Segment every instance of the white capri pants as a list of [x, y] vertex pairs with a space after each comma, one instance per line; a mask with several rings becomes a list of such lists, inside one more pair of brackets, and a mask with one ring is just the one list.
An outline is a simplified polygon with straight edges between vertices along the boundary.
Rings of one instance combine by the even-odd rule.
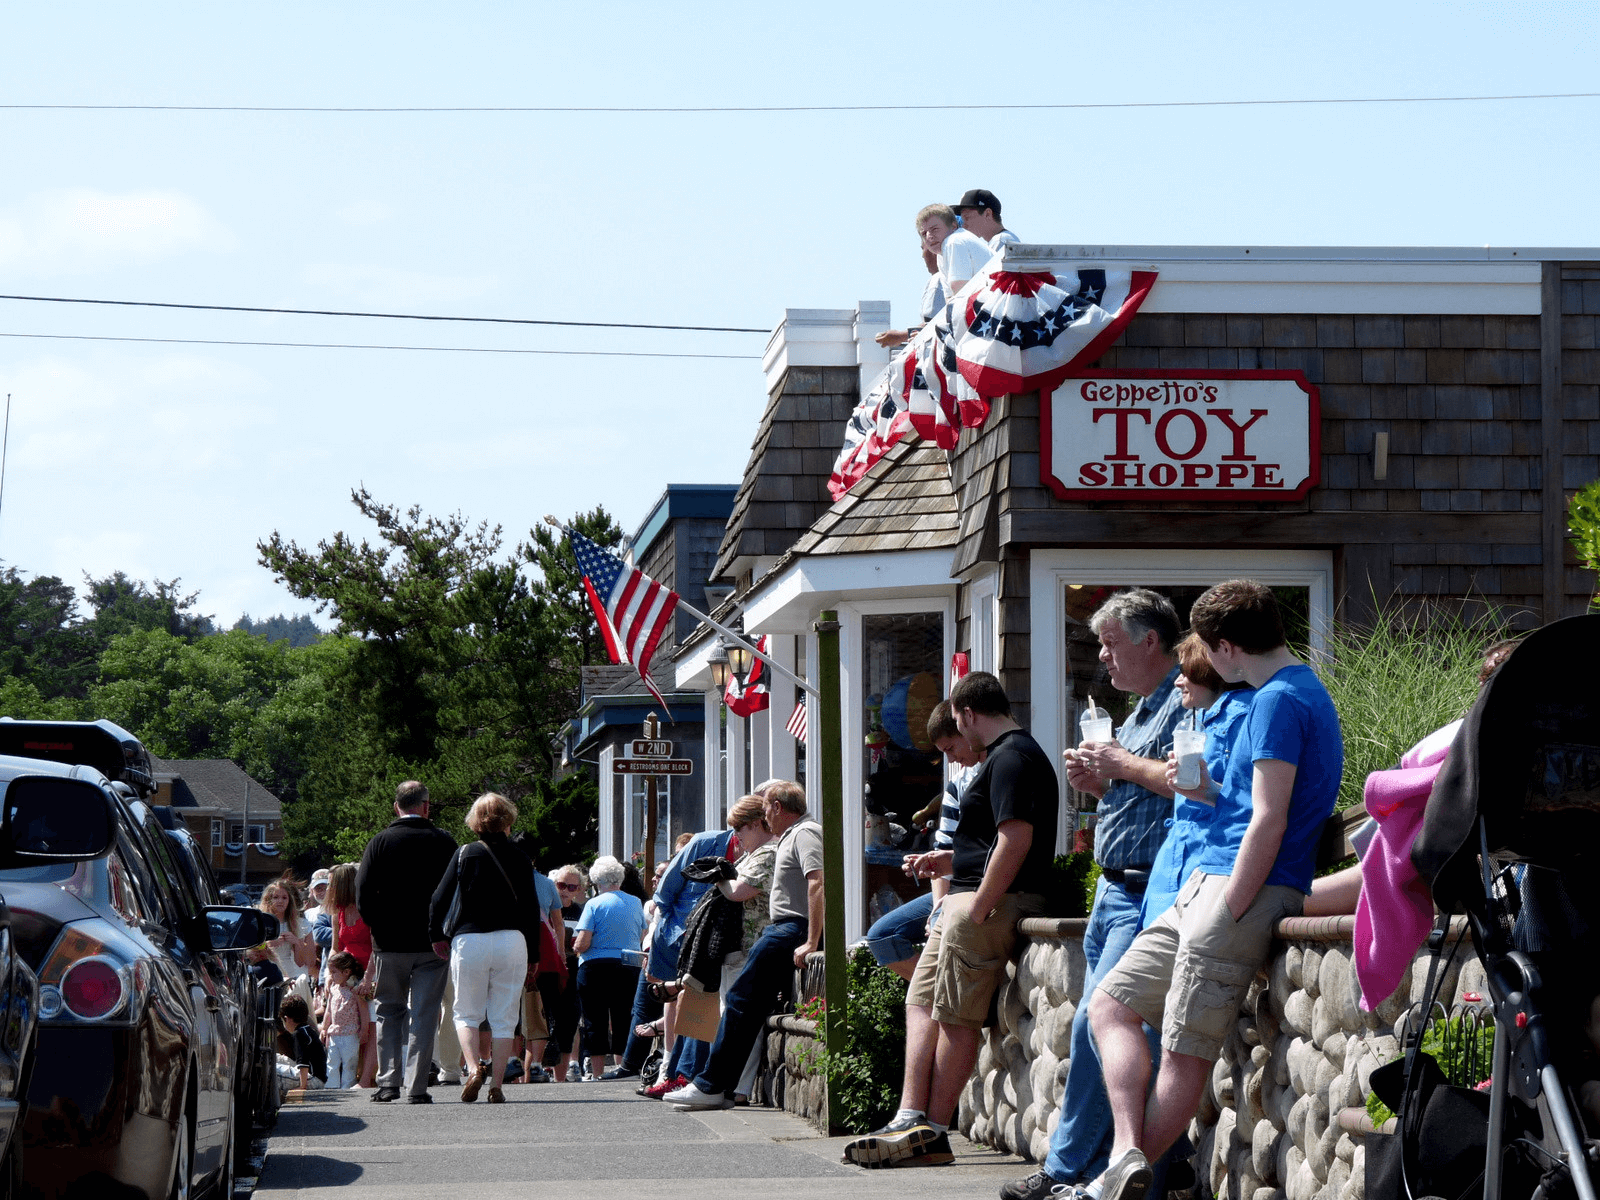
[[453, 1015], [456, 1023], [476, 1029], [485, 1019], [490, 1023], [492, 1038], [513, 1038], [518, 1023], [527, 964], [527, 947], [523, 934], [514, 928], [487, 933], [458, 934], [451, 942], [450, 977], [454, 992]]

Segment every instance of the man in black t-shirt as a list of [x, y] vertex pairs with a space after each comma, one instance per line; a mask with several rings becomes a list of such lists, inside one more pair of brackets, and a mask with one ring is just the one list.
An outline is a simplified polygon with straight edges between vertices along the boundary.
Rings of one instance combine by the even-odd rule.
[[1043, 891], [1054, 854], [1060, 788], [1051, 761], [1034, 739], [1011, 719], [1010, 704], [997, 677], [986, 672], [973, 672], [956, 683], [949, 700], [960, 734], [988, 755], [962, 796], [952, 850], [933, 851], [909, 860], [907, 869], [923, 877], [951, 876], [950, 892], [919, 959], [907, 995], [906, 1070], [898, 1113], [887, 1126], [846, 1144], [845, 1159], [866, 1167], [953, 1162], [947, 1132], [960, 1094], [975, 1066], [982, 1026], [1015, 947], [1018, 920], [1044, 911]]

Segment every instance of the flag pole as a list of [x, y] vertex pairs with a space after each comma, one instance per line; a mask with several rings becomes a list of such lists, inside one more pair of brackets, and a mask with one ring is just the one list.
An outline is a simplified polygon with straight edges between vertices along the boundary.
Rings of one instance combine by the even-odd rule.
[[[764, 662], [777, 673], [785, 677], [813, 696], [820, 695], [817, 687], [776, 661], [742, 634], [736, 633], [686, 602], [680, 595], [677, 606], [692, 617], [704, 623], [748, 650], [757, 658]], [[546, 515], [545, 522], [564, 534], [568, 533], [567, 527], [554, 516]]]

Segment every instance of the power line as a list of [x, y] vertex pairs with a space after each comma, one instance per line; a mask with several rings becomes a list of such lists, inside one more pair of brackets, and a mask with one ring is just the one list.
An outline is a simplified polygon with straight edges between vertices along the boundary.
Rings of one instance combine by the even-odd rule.
[[242, 312], [291, 315], [319, 315], [429, 321], [570, 327], [636, 329], [666, 331], [727, 332], [770, 334], [771, 330], [747, 327], [717, 327], [682, 325], [436, 315], [227, 305], [0, 294], [0, 300], [161, 308], [208, 311]]
[[316, 114], [529, 114], [552, 115], [608, 114], [728, 114], [1083, 110], [1364, 104], [1411, 104], [1583, 99], [1600, 97], [1600, 92], [1475, 95], [1300, 98], [1027, 104], [925, 104], [718, 106], [303, 106], [116, 104], [0, 104], [0, 111], [91, 111]]
[[451, 352], [460, 353], [571, 356], [635, 357], [702, 359], [759, 360], [760, 355], [703, 354], [693, 353], [566, 350], [366, 344], [321, 343], [178, 338], [124, 337], [96, 335], [66, 335], [0, 332], [0, 337], [54, 340], [261, 347]]

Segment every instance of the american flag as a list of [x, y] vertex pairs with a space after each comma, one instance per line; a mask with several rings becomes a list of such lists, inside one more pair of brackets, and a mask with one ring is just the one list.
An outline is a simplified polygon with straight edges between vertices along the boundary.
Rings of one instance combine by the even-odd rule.
[[[742, 688], [738, 684], [737, 678], [730, 673], [725, 690], [725, 702], [730, 711], [741, 718], [747, 718], [770, 707], [771, 699], [766, 673], [766, 664], [759, 658], [754, 658], [750, 671]], [[764, 635], [755, 643], [757, 649], [764, 653], [768, 653], [768, 637]]]
[[797, 703], [795, 708], [785, 727], [790, 734], [801, 743], [805, 743], [807, 739], [807, 706], [805, 698], [801, 698]]
[[680, 596], [577, 532], [566, 531], [583, 577], [584, 585], [612, 662], [633, 664], [649, 691], [666, 707], [666, 703], [649, 674], [651, 657], [668, 627]]

